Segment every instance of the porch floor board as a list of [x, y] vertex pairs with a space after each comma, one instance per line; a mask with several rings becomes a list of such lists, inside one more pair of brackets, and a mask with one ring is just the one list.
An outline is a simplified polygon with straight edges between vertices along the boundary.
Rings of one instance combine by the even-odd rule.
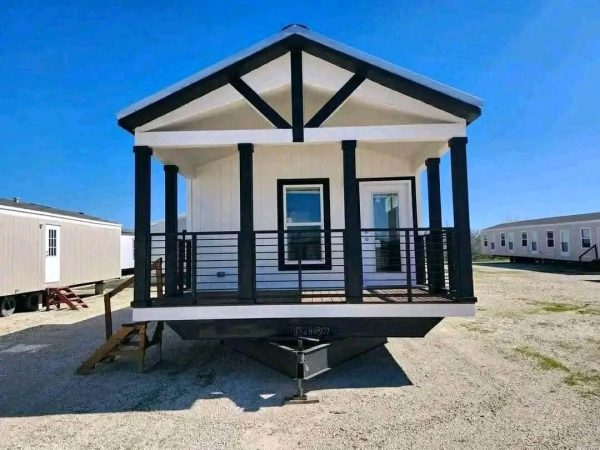
[[[343, 290], [304, 290], [301, 295], [296, 291], [284, 290], [280, 291], [274, 290], [272, 291], [261, 291], [257, 292], [256, 304], [315, 304], [346, 303], [346, 298]], [[236, 291], [226, 291], [216, 292], [198, 291], [195, 296], [190, 292], [186, 292], [181, 295], [169, 297], [152, 298], [152, 306], [205, 306], [236, 305], [240, 304]], [[363, 290], [363, 303], [394, 303], [399, 304], [408, 303], [408, 292], [406, 288], [370, 288]], [[433, 295], [421, 288], [412, 288], [412, 303], [450, 303], [454, 301], [442, 294]]]

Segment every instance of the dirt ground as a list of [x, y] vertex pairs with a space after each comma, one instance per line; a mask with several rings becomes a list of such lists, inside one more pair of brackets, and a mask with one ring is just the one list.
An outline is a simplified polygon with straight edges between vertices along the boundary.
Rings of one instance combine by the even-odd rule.
[[[538, 267], [502, 264], [483, 264], [475, 267], [476, 293], [479, 299], [476, 319], [446, 319], [424, 339], [392, 339], [387, 345], [340, 366], [308, 383], [311, 395], [320, 399], [318, 404], [281, 406], [283, 397], [292, 393], [295, 384], [284, 376], [226, 348], [207, 342], [184, 342], [167, 329], [162, 363], [152, 370], [140, 375], [131, 360], [118, 360], [85, 377], [74, 375], [75, 368], [103, 340], [102, 300], [91, 298], [89, 310], [26, 313], [0, 319], [0, 448], [243, 448], [256, 449], [301, 448], [600, 448], [600, 275], [541, 272]], [[130, 289], [115, 298], [115, 323], [129, 320]]]

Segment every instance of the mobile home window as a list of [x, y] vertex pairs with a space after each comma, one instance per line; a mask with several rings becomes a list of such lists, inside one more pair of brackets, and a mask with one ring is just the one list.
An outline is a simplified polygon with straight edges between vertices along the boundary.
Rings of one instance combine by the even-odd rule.
[[500, 245], [501, 247], [505, 247], [506, 243], [506, 237], [504, 233], [501, 233], [500, 236]]
[[552, 231], [548, 231], [546, 232], [547, 242], [547, 247], [549, 248], [553, 248], [554, 246], [554, 232]]
[[510, 251], [514, 250], [514, 233], [508, 233], [508, 248]]
[[279, 263], [280, 269], [292, 269], [297, 268], [298, 262], [302, 262], [303, 267], [317, 269], [329, 268], [331, 261], [331, 238], [329, 234], [322, 232], [330, 228], [329, 193], [329, 184], [327, 179], [308, 179], [306, 180], [278, 180], [278, 207], [279, 229], [285, 232], [279, 236]]
[[483, 237], [483, 246], [486, 247], [488, 246], [488, 242], [487, 235], [484, 234]]
[[591, 246], [591, 229], [589, 228], [581, 228], [580, 232], [581, 236], [581, 247], [584, 248], [590, 248]]
[[531, 249], [533, 253], [537, 253], [538, 249], [538, 242], [537, 244], [538, 236], [538, 232], [536, 231], [532, 231], [531, 234]]
[[560, 230], [560, 244], [561, 254], [566, 255], [569, 253], [569, 234], [568, 230]]
[[527, 247], [528, 245], [528, 233], [526, 232], [521, 232], [521, 246], [523, 247]]

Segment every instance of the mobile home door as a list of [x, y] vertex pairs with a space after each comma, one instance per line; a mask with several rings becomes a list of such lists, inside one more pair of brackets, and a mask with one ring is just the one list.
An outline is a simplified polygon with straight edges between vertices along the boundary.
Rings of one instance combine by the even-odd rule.
[[408, 255], [407, 246], [403, 232], [397, 229], [412, 227], [412, 221], [410, 181], [391, 181], [360, 182], [360, 189], [362, 238], [363, 276], [365, 287], [378, 287], [400, 285], [406, 284], [406, 264]]
[[45, 283], [59, 282], [60, 280], [60, 226], [54, 225], [45, 225]]

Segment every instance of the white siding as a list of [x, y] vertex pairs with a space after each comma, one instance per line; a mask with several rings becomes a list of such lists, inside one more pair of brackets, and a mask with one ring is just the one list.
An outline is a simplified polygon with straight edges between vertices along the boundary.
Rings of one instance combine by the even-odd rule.
[[[341, 144], [298, 144], [281, 146], [256, 146], [254, 153], [253, 180], [255, 230], [277, 230], [277, 179], [329, 178], [330, 192], [330, 216], [332, 229], [344, 229], [343, 168]], [[191, 198], [189, 223], [191, 231], [239, 231], [239, 159], [237, 153], [196, 167], [196, 176], [191, 180], [190, 189]], [[221, 250], [203, 250], [218, 253], [205, 256], [199, 251], [199, 289], [235, 288], [237, 273], [237, 248], [224, 248], [225, 241], [211, 241], [216, 246], [224, 246]], [[416, 176], [413, 162], [398, 153], [383, 152], [362, 147], [359, 142], [357, 150], [357, 176], [361, 178], [406, 176]], [[343, 287], [343, 270], [341, 259], [335, 260], [336, 256], [341, 258], [341, 235], [332, 237], [333, 262], [335, 267], [330, 271], [308, 271], [303, 274], [304, 287]], [[259, 288], [282, 288], [296, 286], [297, 272], [278, 273], [275, 277], [281, 283], [267, 283], [266, 279], [274, 279], [265, 273], [278, 272], [276, 261], [257, 264], [262, 266], [257, 269], [257, 284]], [[268, 235], [271, 240], [257, 238], [257, 245], [270, 245], [259, 249], [272, 251], [276, 255], [277, 246], [273, 235]], [[208, 259], [221, 259], [220, 269], [203, 269], [211, 264]], [[417, 198], [420, 205], [419, 183], [417, 177]], [[225, 273], [225, 277], [216, 277], [217, 270]], [[403, 206], [411, 209], [411, 204]]]

